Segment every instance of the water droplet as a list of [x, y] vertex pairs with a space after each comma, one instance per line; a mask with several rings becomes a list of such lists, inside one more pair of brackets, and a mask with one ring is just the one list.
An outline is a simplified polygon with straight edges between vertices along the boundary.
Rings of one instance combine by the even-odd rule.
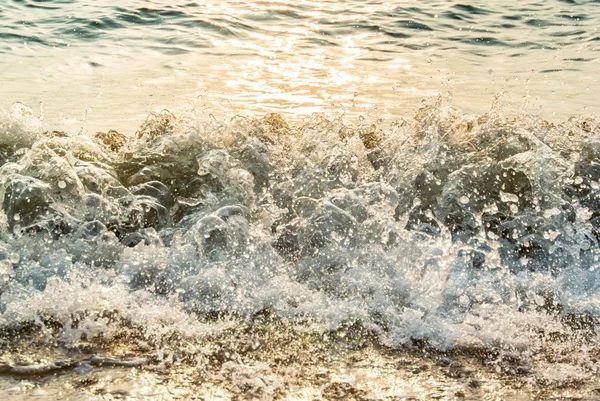
[[510, 203], [510, 202], [514, 203], [518, 203], [519, 201], [519, 197], [516, 195], [511, 193], [507, 193], [502, 191], [500, 191], [500, 198], [502, 202]]
[[13, 219], [16, 221], [19, 221], [20, 219], [20, 214], [16, 213], [13, 215]]
[[580, 244], [580, 248], [585, 251], [587, 251], [591, 248], [591, 244], [590, 241], [586, 240], [582, 240]]
[[463, 196], [459, 198], [460, 203], [461, 203], [465, 205], [469, 203], [470, 200], [469, 197], [465, 196]]
[[540, 296], [542, 295], [535, 294], [533, 298], [534, 298], [534, 302], [539, 306], [544, 306], [546, 302], [545, 301], [544, 297]]
[[61, 189], [65, 189], [67, 185], [66, 184], [65, 182], [61, 180], [61, 181], [58, 182], [58, 187]]
[[20, 255], [17, 253], [11, 253], [8, 260], [13, 264], [15, 264], [19, 263], [20, 259]]

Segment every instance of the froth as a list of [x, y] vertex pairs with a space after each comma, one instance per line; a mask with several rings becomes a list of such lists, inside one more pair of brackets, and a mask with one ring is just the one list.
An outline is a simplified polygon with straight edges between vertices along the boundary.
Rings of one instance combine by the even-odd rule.
[[[573, 119], [555, 126], [532, 116], [507, 120], [496, 110], [481, 116], [466, 116], [434, 103], [423, 105], [412, 120], [399, 120], [385, 130], [363, 120], [358, 126], [316, 115], [303, 126], [290, 127], [280, 115], [269, 115], [261, 119], [236, 117], [230, 121], [201, 120], [193, 111], [177, 117], [166, 111], [151, 116], [132, 138], [115, 132], [72, 135], [43, 132], [30, 111], [18, 104], [2, 122], [5, 163], [0, 169], [2, 215], [0, 284], [3, 327], [38, 325], [43, 331], [49, 319], [60, 322], [62, 330], [48, 334], [67, 345], [111, 335], [125, 325], [135, 326], [157, 340], [167, 331], [199, 335], [211, 331], [205, 322], [218, 316], [245, 320], [265, 310], [279, 317], [329, 330], [354, 321], [377, 334], [384, 345], [399, 346], [421, 341], [440, 349], [466, 345], [534, 354], [567, 345], [545, 341], [551, 335], [567, 337], [571, 347], [597, 337], [597, 320], [600, 315], [598, 256], [598, 143], [600, 124], [595, 118]], [[574, 354], [563, 362], [571, 363], [582, 355]], [[552, 378], [552, 366], [542, 374]]]

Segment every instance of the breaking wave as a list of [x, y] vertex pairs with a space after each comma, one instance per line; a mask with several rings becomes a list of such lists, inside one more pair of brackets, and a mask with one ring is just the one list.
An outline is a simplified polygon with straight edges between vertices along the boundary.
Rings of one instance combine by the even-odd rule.
[[116, 132], [70, 135], [60, 132], [43, 132], [42, 125], [27, 106], [17, 103], [0, 119], [0, 201], [0, 328], [6, 333], [33, 327], [46, 336], [46, 341], [68, 347], [122, 336], [126, 327], [137, 332], [124, 341], [150, 340], [165, 346], [173, 333], [185, 337], [203, 336], [264, 314], [323, 333], [356, 323], [375, 335], [384, 346], [397, 347], [418, 343], [442, 350], [458, 347], [475, 347], [528, 356], [552, 353], [554, 365], [537, 367], [545, 375], [568, 363], [580, 378], [597, 371], [597, 364], [587, 353], [598, 344], [600, 308], [600, 123], [596, 117], [570, 119], [555, 125], [534, 116], [504, 117], [496, 105], [486, 115], [467, 115], [433, 100], [422, 105], [412, 119], [399, 120], [384, 129], [368, 119], [356, 124], [318, 114], [295, 128], [275, 113], [261, 118], [235, 117], [228, 121], [208, 119], [191, 109], [176, 116], [167, 111], [151, 115], [133, 136]]

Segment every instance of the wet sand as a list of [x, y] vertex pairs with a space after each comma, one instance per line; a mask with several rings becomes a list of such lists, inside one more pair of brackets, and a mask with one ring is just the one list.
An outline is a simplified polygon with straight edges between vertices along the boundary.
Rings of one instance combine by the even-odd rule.
[[486, 350], [460, 347], [447, 352], [435, 351], [422, 344], [396, 349], [381, 347], [372, 335], [355, 326], [321, 335], [283, 325], [267, 324], [242, 326], [192, 342], [174, 337], [170, 347], [152, 350], [152, 345], [123, 339], [104, 344], [100, 342], [82, 344], [78, 349], [67, 349], [45, 343], [40, 333], [4, 338], [0, 359], [0, 399], [19, 401], [34, 400], [309, 400], [426, 400], [433, 399], [496, 400], [567, 399], [592, 400], [600, 398], [600, 378], [581, 380], [574, 378], [561, 382], [549, 382], [535, 374], [539, 367], [556, 358], [551, 355], [539, 355], [526, 359]]

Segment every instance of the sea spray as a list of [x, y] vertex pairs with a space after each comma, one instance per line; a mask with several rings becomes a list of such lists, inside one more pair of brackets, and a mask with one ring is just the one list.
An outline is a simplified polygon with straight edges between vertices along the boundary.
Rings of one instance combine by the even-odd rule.
[[202, 337], [266, 314], [321, 334], [357, 323], [389, 348], [420, 344], [436, 349], [478, 348], [504, 359], [515, 355], [530, 362], [540, 378], [552, 378], [559, 364], [573, 366], [575, 377], [586, 377], [598, 369], [588, 350], [597, 348], [600, 308], [598, 259], [599, 123], [596, 118], [574, 118], [556, 125], [532, 116], [505, 118], [495, 107], [487, 114], [472, 117], [434, 101], [423, 105], [412, 119], [401, 119], [385, 129], [365, 120], [356, 125], [317, 114], [301, 126], [291, 126], [276, 113], [260, 118], [236, 117], [228, 121], [199, 118], [193, 110], [176, 117], [167, 111], [150, 115], [135, 135], [43, 132], [33, 113], [18, 103], [2, 121], [3, 164], [0, 170], [2, 208], [0, 304], [2, 329], [12, 332], [34, 328], [45, 335], [48, 343], [69, 347], [114, 339], [168, 350], [170, 339]]

